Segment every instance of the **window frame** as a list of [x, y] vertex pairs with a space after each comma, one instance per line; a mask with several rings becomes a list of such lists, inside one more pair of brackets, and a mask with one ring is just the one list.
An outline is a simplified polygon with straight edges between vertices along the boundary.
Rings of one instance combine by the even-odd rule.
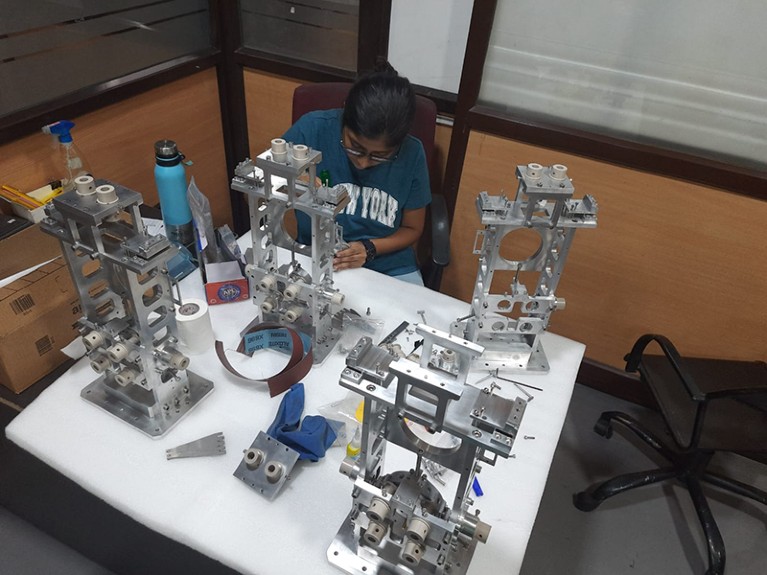
[[498, 0], [475, 0], [456, 107], [456, 114], [445, 178], [445, 193], [449, 211], [453, 214], [470, 132], [476, 130], [493, 135], [583, 156], [600, 161], [714, 187], [741, 195], [767, 201], [767, 172], [712, 160], [662, 147], [637, 143], [584, 130], [578, 130], [510, 114], [477, 104]]

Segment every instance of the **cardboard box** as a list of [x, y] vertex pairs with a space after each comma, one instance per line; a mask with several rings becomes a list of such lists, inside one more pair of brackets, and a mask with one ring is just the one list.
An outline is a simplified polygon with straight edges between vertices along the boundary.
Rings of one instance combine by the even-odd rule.
[[0, 383], [18, 394], [65, 361], [68, 357], [59, 350], [79, 335], [74, 325], [81, 315], [81, 305], [68, 270], [62, 258], [60, 244], [56, 239], [43, 233], [38, 226], [33, 226], [0, 241], [0, 281], [39, 264], [45, 264], [34, 271], [0, 288]]

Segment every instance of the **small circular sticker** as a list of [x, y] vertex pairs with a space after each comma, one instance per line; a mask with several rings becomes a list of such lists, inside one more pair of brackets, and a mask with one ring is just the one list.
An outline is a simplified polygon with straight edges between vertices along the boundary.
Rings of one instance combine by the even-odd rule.
[[241, 295], [241, 291], [240, 287], [234, 284], [225, 284], [219, 288], [217, 293], [219, 298], [222, 302], [228, 302], [237, 300]]

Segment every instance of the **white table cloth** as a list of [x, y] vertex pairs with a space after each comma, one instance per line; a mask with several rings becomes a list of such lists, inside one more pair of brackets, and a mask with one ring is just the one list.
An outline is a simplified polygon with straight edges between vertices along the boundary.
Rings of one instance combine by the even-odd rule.
[[[96, 377], [84, 358], [46, 390], [7, 427], [6, 433], [10, 440], [130, 517], [243, 573], [264, 575], [292, 573], [334, 574], [339, 572], [326, 561], [326, 551], [351, 506], [352, 482], [337, 471], [346, 451], [334, 446], [319, 463], [299, 462], [280, 494], [270, 503], [232, 475], [247, 447], [273, 420], [281, 397], [270, 399], [265, 387], [250, 385], [226, 372], [212, 350], [191, 357], [190, 370], [213, 381], [216, 390], [165, 436], [155, 441], [80, 398], [80, 390]], [[513, 451], [514, 458], [500, 459], [494, 468], [486, 464], [479, 477], [485, 496], [474, 498], [483, 520], [493, 526], [487, 545], [478, 544], [469, 574], [518, 574], [572, 393], [584, 345], [547, 332], [542, 341], [551, 366], [549, 374], [514, 374], [513, 378], [544, 389], [528, 404]], [[384, 335], [405, 320], [413, 324], [421, 322], [416, 310], [425, 310], [428, 325], [448, 332], [450, 322], [470, 312], [467, 303], [360, 268], [335, 274], [335, 284], [346, 296], [346, 306], [385, 321]], [[337, 384], [345, 357], [337, 348], [303, 380], [306, 388], [305, 414], [317, 414], [318, 407], [344, 397], [348, 391]], [[236, 345], [239, 331], [257, 315], [252, 301], [211, 307], [214, 332], [232, 350]], [[166, 461], [165, 449], [220, 431], [226, 436], [227, 455]], [[385, 471], [415, 467], [415, 457], [392, 448]], [[196, 275], [182, 281], [182, 296], [203, 298], [202, 284]], [[510, 383], [501, 382], [500, 395], [515, 397], [523, 395]], [[404, 333], [397, 339], [408, 352], [417, 336]], [[480, 380], [488, 372], [472, 372], [468, 382]], [[456, 475], [447, 471], [448, 486], [456, 485]], [[445, 496], [451, 502], [454, 494], [451, 490]]]

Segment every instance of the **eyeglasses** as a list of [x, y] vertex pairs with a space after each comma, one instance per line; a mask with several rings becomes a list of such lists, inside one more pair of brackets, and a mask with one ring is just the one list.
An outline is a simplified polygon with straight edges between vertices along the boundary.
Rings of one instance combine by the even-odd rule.
[[367, 157], [371, 162], [380, 163], [392, 162], [397, 159], [399, 150], [389, 156], [383, 156], [349, 147], [345, 146], [343, 139], [340, 140], [340, 145], [349, 156], [359, 158]]

